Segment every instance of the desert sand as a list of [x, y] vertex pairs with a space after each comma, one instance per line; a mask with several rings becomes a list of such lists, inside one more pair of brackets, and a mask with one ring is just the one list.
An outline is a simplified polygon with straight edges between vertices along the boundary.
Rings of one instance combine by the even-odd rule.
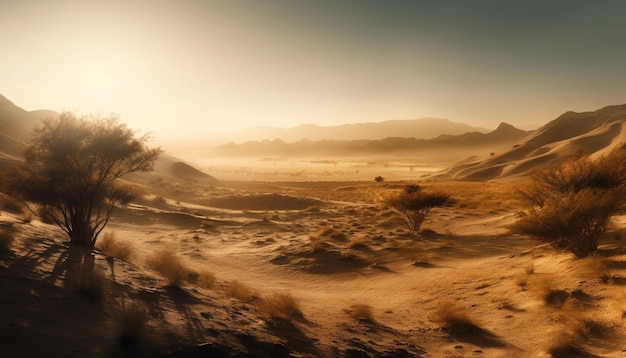
[[[231, 181], [217, 188], [190, 182], [176, 186], [159, 183], [142, 200], [119, 209], [106, 229], [117, 240], [132, 244], [132, 255], [124, 260], [108, 257], [97, 249], [92, 256], [68, 247], [62, 233], [55, 226], [8, 211], [0, 211], [0, 223], [15, 234], [11, 248], [0, 255], [0, 270], [4, 356], [131, 357], [257, 356], [332, 357], [510, 357], [591, 356], [616, 357], [625, 355], [623, 318], [625, 314], [626, 250], [623, 239], [626, 229], [626, 215], [618, 216], [604, 238], [597, 257], [576, 260], [571, 254], [557, 251], [533, 239], [509, 233], [507, 226], [514, 221], [521, 207], [514, 194], [518, 181], [494, 182], [467, 182], [424, 180], [419, 184], [447, 189], [455, 199], [454, 204], [435, 209], [427, 219], [421, 232], [409, 232], [395, 213], [380, 203], [381, 196], [410, 182], [370, 181]], [[149, 265], [149, 258], [164, 247], [175, 253], [193, 274], [176, 289]], [[119, 339], [121, 306], [135, 303], [147, 309], [146, 327], [134, 343], [122, 346]], [[91, 262], [104, 274], [106, 290], [100, 298], [80, 294], [76, 267], [81, 261]], [[271, 313], [262, 302], [278, 293], [295, 298], [299, 312], [284, 315]], [[445, 312], [464, 313], [472, 324], [455, 326], [445, 319]], [[197, 277], [204, 272], [213, 273], [216, 282], [203, 285]]]

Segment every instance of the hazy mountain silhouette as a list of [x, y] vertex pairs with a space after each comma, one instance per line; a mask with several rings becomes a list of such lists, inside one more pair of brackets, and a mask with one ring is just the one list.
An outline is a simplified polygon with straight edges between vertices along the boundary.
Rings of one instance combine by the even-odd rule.
[[241, 144], [231, 143], [221, 146], [217, 150], [218, 155], [231, 156], [257, 157], [262, 156], [295, 157], [330, 156], [365, 156], [411, 154], [428, 151], [479, 148], [498, 148], [514, 142], [530, 133], [502, 122], [497, 129], [489, 133], [471, 132], [458, 135], [443, 135], [430, 139], [417, 139], [413, 137], [389, 137], [378, 140], [324, 140], [314, 141], [307, 138], [295, 142], [289, 143], [279, 139], [258, 141], [249, 141]]
[[428, 139], [444, 134], [455, 135], [470, 132], [488, 132], [485, 128], [474, 127], [464, 123], [455, 123], [446, 119], [430, 118], [408, 120], [391, 120], [379, 122], [348, 124], [333, 126], [321, 126], [313, 124], [306, 124], [290, 128], [260, 127], [251, 128], [232, 133], [229, 137], [235, 142], [250, 141], [257, 141], [275, 139], [279, 139], [286, 142], [294, 142], [304, 138], [314, 141], [325, 140], [378, 140], [390, 137], [413, 137], [419, 139]]
[[[43, 119], [52, 116], [58, 116], [57, 112], [46, 110], [27, 111], [19, 107], [2, 95], [0, 95], [0, 168], [4, 166], [11, 161], [16, 160], [21, 160], [21, 150], [28, 139], [33, 128]], [[159, 177], [201, 181], [207, 184], [214, 185], [219, 184], [219, 181], [213, 177], [194, 168], [180, 159], [167, 155], [163, 154], [156, 160], [154, 172], [144, 173], [134, 173], [127, 177], [137, 180], [142, 180], [149, 181]]]
[[478, 180], [498, 178], [522, 174], [533, 168], [540, 168], [561, 162], [581, 151], [591, 155], [601, 155], [621, 145], [626, 143], [626, 105], [613, 105], [591, 112], [576, 113], [571, 111], [567, 112], [533, 132], [528, 136], [512, 145], [508, 150], [488, 158], [473, 158], [450, 169], [447, 174], [453, 178]]

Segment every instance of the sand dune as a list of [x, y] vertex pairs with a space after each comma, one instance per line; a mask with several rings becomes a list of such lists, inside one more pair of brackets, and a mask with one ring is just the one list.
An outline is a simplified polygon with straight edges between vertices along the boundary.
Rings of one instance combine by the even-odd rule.
[[626, 131], [624, 125], [626, 118], [626, 105], [606, 107], [597, 111], [580, 113], [568, 112], [540, 128], [512, 146], [488, 158], [481, 158], [454, 166], [445, 173], [455, 179], [476, 180], [484, 180], [508, 177], [523, 174], [534, 168], [540, 168], [564, 161], [572, 155], [581, 151], [591, 155], [601, 155], [626, 142]]
[[[502, 357], [550, 356], [546, 351], [576, 323], [593, 316], [599, 335], [589, 330], [579, 348], [589, 355], [620, 356], [624, 347], [621, 317], [625, 308], [621, 282], [625, 276], [626, 247], [618, 238], [626, 233], [626, 217], [620, 216], [604, 239], [599, 258], [579, 260], [527, 238], [509, 234], [506, 226], [516, 219], [516, 204], [503, 202], [500, 195], [508, 184], [481, 184], [482, 194], [472, 190], [472, 184], [449, 183], [465, 204], [436, 209], [419, 235], [405, 230], [395, 215], [372, 199], [363, 201], [357, 193], [382, 191], [394, 188], [395, 184], [378, 185], [374, 182], [357, 186], [326, 182], [318, 208], [256, 211], [258, 191], [238, 190], [240, 209], [224, 209], [153, 196], [119, 211], [106, 230], [133, 244], [133, 255], [129, 260], [108, 259], [97, 251], [92, 260], [110, 283], [110, 293], [95, 303], [78, 293], [74, 268], [86, 257], [66, 246], [58, 229], [38, 221], [22, 222], [19, 214], [0, 212], [0, 222], [16, 229], [16, 241], [11, 250], [0, 255], [0, 279], [2, 283], [0, 325], [5, 328], [9, 356], [189, 356], [407, 357], [475, 356]], [[188, 280], [178, 289], [167, 287], [167, 281], [148, 266], [145, 259], [165, 246], [175, 251], [194, 272], [211, 271], [218, 278], [210, 289]], [[145, 335], [133, 346], [122, 351], [117, 340], [117, 322], [121, 301], [140, 303], [149, 309]], [[301, 313], [287, 320], [269, 317], [260, 302], [276, 293], [287, 292], [298, 300]], [[434, 313], [448, 301], [474, 319], [475, 326], [460, 330], [447, 328]], [[250, 296], [233, 297], [229, 290], [233, 282], [251, 291]], [[604, 282], [599, 262], [609, 265], [611, 283]], [[342, 195], [351, 190], [353, 201], [331, 201], [333, 195]], [[265, 194], [280, 194], [279, 185], [267, 186]], [[545, 301], [545, 289], [556, 291], [554, 301]], [[367, 312], [359, 317], [357, 309]]]

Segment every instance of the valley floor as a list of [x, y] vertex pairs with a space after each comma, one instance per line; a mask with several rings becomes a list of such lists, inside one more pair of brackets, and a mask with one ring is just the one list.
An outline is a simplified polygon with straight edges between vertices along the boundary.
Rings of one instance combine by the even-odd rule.
[[[511, 198], [508, 184], [432, 182], [458, 194], [456, 204], [433, 210], [420, 233], [408, 232], [394, 213], [377, 202], [377, 195], [402, 183], [275, 183], [229, 183], [230, 191], [206, 192], [207, 198], [231, 195], [238, 208], [218, 208], [206, 204], [198, 193], [179, 201], [154, 196], [119, 210], [107, 229], [118, 240], [132, 243], [132, 256], [124, 260], [108, 258], [98, 250], [92, 255], [66, 246], [62, 233], [50, 225], [8, 212], [0, 212], [0, 224], [13, 230], [15, 239], [10, 250], [0, 254], [0, 320], [4, 352], [6, 357], [45, 356], [83, 357], [150, 356], [190, 357], [194, 356], [399, 357], [494, 357], [589, 356], [618, 357], [626, 355], [623, 320], [626, 315], [626, 248], [622, 239], [626, 233], [626, 216], [617, 216], [596, 257], [579, 260], [525, 237], [510, 234], [506, 226], [514, 222], [519, 209]], [[176, 289], [148, 265], [150, 256], [164, 247], [176, 253], [195, 276]], [[147, 308], [146, 330], [132, 344], [120, 345], [119, 334], [124, 308], [133, 303]], [[86, 296], [80, 270], [88, 262], [104, 274], [106, 288], [100, 297]], [[296, 298], [300, 312], [286, 316], [273, 314], [264, 303], [278, 293]], [[457, 329], [449, 323], [454, 314], [464, 315], [473, 323]], [[215, 283], [201, 285], [198, 277], [207, 271], [215, 275]], [[259, 198], [276, 204], [259, 208]], [[466, 193], [482, 189], [481, 197]]]

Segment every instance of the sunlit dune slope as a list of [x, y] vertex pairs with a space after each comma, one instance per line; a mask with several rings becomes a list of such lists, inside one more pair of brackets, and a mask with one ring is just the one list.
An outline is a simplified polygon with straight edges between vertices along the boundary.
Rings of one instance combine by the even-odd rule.
[[487, 158], [478, 158], [460, 163], [446, 172], [446, 176], [457, 179], [476, 180], [484, 180], [508, 177], [522, 174], [531, 169], [544, 167], [561, 162], [575, 154], [581, 152], [595, 156], [601, 155], [626, 142], [626, 133], [624, 126], [626, 119], [626, 105], [607, 106], [597, 111], [580, 113], [568, 112], [545, 125], [519, 141], [506, 150]]

